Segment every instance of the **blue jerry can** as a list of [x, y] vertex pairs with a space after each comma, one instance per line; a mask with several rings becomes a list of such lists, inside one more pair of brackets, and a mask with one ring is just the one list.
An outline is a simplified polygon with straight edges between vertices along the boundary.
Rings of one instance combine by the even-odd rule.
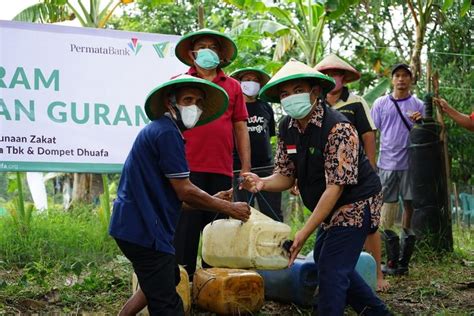
[[356, 265], [355, 269], [359, 274], [372, 289], [372, 290], [376, 291], [377, 283], [377, 271], [376, 262], [372, 255], [366, 252], [361, 252], [360, 256]]
[[[281, 302], [292, 303], [306, 307], [313, 305], [315, 291], [318, 283], [317, 268], [313, 258], [313, 254], [311, 251], [305, 259], [296, 259], [292, 267], [281, 270], [256, 270], [264, 279], [265, 298]], [[376, 264], [374, 258], [369, 254], [362, 251], [355, 269], [374, 291], [376, 287]]]
[[[357, 263], [355, 269], [368, 285], [375, 291], [377, 284], [377, 277], [376, 262], [373, 256], [366, 252], [362, 251], [360, 255]], [[313, 251], [311, 251], [306, 257], [306, 261], [314, 262]]]
[[317, 269], [315, 263], [307, 261], [304, 259], [296, 259], [293, 265], [289, 268], [281, 270], [256, 270], [264, 278], [264, 287], [265, 297], [272, 300], [288, 303], [294, 303], [301, 306], [312, 306], [315, 292], [317, 285]]

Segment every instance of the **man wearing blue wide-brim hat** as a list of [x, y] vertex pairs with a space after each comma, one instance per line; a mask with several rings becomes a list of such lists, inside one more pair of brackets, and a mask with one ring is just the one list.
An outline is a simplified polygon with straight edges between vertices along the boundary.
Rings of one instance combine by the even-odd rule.
[[213, 197], [196, 187], [190, 182], [188, 165], [185, 157], [184, 142], [182, 132], [214, 121], [226, 111], [228, 103], [228, 96], [222, 88], [208, 81], [190, 76], [182, 75], [159, 86], [150, 93], [145, 102], [145, 111], [151, 122], [140, 131], [125, 162], [113, 210], [109, 231], [126, 257], [131, 261], [141, 289], [127, 305], [130, 309], [138, 308], [137, 312], [147, 304], [150, 315], [184, 315], [183, 304], [175, 289], [179, 281], [179, 270], [176, 262], [173, 241], [176, 227], [183, 201], [191, 207], [208, 209], [246, 221], [251, 213], [247, 203], [233, 203]]
[[291, 265], [307, 239], [320, 226], [314, 247], [314, 260], [318, 267], [319, 290], [316, 303], [318, 315], [343, 315], [346, 304], [351, 305], [359, 315], [385, 315], [390, 314], [384, 303], [379, 299], [356, 271], [355, 267], [366, 238], [370, 230], [378, 225], [381, 201], [381, 186], [380, 181], [361, 148], [356, 130], [342, 114], [326, 106], [324, 102], [325, 95], [335, 87], [333, 79], [300, 62], [292, 60], [285, 64], [261, 90], [260, 99], [272, 102], [279, 102], [288, 115], [280, 122], [278, 144], [275, 160], [275, 170], [271, 176], [262, 178], [252, 173], [245, 173], [243, 186], [251, 192], [264, 191], [284, 191], [294, 186], [296, 179], [304, 205], [313, 212], [302, 229], [296, 233], [292, 246], [289, 264]]

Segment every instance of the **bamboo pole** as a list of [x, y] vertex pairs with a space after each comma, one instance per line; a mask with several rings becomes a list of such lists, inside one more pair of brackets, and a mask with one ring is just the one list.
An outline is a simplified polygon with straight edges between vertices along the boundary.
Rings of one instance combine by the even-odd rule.
[[[450, 225], [452, 225], [452, 213], [450, 199], [451, 191], [451, 187], [450, 182], [451, 184], [450, 169], [450, 162], [448, 152], [448, 148], [447, 141], [448, 143], [447, 134], [447, 130], [440, 110], [437, 107], [436, 112], [437, 113], [436, 118], [439, 123], [441, 127], [440, 140], [443, 146], [443, 156], [445, 168], [445, 177], [447, 193], [446, 199], [448, 207], [448, 217], [451, 222]], [[433, 93], [435, 97], [439, 97], [439, 74], [436, 70], [431, 77], [431, 81], [433, 85]]]

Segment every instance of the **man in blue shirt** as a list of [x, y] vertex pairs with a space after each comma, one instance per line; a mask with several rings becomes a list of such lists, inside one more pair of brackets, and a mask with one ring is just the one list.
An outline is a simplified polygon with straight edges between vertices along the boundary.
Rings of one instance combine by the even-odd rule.
[[179, 270], [176, 263], [173, 242], [175, 230], [183, 201], [189, 209], [193, 207], [213, 210], [246, 222], [250, 214], [249, 206], [243, 202], [232, 203], [209, 195], [192, 184], [189, 179], [189, 169], [186, 161], [182, 131], [211, 122], [226, 111], [228, 103], [228, 96], [222, 88], [208, 81], [186, 75], [182, 75], [161, 85], [152, 91], [147, 98], [145, 105], [146, 112], [151, 121], [138, 135], [125, 162], [112, 215], [109, 231], [126, 257], [131, 261], [142, 291], [137, 294], [145, 297], [150, 315], [184, 315], [183, 304], [175, 289], [179, 281]]

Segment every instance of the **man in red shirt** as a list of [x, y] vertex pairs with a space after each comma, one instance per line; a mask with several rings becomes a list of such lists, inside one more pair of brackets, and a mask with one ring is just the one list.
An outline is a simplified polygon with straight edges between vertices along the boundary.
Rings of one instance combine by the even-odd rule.
[[[229, 106], [225, 113], [213, 122], [184, 132], [186, 155], [190, 171], [190, 181], [203, 190], [212, 195], [220, 191], [232, 189], [234, 138], [239, 157], [242, 164], [241, 173], [250, 171], [250, 144], [247, 123], [248, 115], [240, 83], [236, 80], [226, 75], [221, 69], [231, 63], [237, 55], [237, 48], [234, 42], [226, 35], [209, 29], [205, 29], [182, 36], [175, 49], [175, 53], [178, 59], [190, 66], [187, 74], [213, 82], [223, 88], [229, 96]], [[176, 258], [179, 264], [184, 265], [191, 279], [196, 267], [196, 261], [200, 234], [204, 227], [214, 219], [218, 214], [205, 210], [190, 212], [182, 211], [175, 235]]]

